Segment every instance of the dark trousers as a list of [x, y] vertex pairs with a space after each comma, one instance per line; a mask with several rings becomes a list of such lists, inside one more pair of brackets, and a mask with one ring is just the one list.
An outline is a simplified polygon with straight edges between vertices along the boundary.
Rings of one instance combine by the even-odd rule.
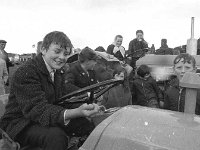
[[94, 129], [94, 125], [85, 118], [79, 118], [75, 119], [72, 119], [68, 125], [64, 127], [58, 127], [60, 126], [54, 127], [43, 127], [40, 125], [36, 124], [28, 126], [23, 132], [18, 135], [16, 141], [18, 141], [22, 147], [29, 145], [30, 146], [35, 147], [39, 147], [43, 149], [44, 150], [66, 150], [68, 146], [69, 137], [74, 136], [85, 136], [89, 135], [92, 130]]

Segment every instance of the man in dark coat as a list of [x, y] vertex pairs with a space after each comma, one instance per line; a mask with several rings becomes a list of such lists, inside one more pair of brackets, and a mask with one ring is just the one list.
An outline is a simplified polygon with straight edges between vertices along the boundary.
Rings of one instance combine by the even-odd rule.
[[78, 88], [83, 88], [87, 86], [89, 86], [93, 84], [97, 83], [97, 79], [96, 79], [94, 70], [93, 69], [97, 62], [97, 59], [98, 57], [94, 50], [93, 50], [88, 47], [86, 47], [79, 53], [78, 57], [78, 61], [75, 62], [70, 64], [69, 70], [66, 72], [65, 79], [66, 86], [69, 87], [69, 86], [75, 90], [80, 89]]
[[[77, 108], [71, 110], [54, 104], [59, 100], [59, 98], [65, 94], [64, 72], [61, 69], [67, 61], [67, 59], [71, 52], [72, 44], [68, 37], [62, 32], [55, 31], [46, 35], [43, 41], [42, 52], [32, 60], [21, 66], [15, 73], [12, 80], [9, 98], [5, 113], [1, 119], [0, 125], [10, 136], [10, 137], [19, 142], [22, 146], [27, 145], [42, 147], [45, 150], [66, 150], [68, 146], [68, 135], [72, 132], [81, 132], [78, 120], [88, 120], [83, 117], [88, 117], [98, 112], [100, 108], [95, 104], [84, 104]], [[83, 122], [87, 124], [87, 121]], [[86, 132], [88, 131], [82, 129]]]
[[[147, 48], [148, 48], [148, 43], [144, 40], [143, 35], [143, 31], [141, 30], [137, 30], [136, 33], [136, 38], [130, 41], [128, 51], [128, 53], [133, 53], [137, 51], [137, 50], [141, 50]], [[137, 60], [136, 58], [132, 57], [132, 60], [130, 65], [134, 68], [135, 68], [135, 63]]]

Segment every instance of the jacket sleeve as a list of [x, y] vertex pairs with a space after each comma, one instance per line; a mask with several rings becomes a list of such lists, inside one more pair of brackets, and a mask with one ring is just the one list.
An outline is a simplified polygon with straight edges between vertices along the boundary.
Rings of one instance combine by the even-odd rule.
[[155, 91], [158, 98], [158, 101], [163, 101], [163, 96], [160, 89], [159, 88], [155, 80], [153, 78], [152, 81], [152, 85]]
[[81, 89], [79, 87], [75, 86], [75, 75], [71, 69], [70, 69], [66, 71], [65, 74], [65, 86], [67, 90], [68, 93], [70, 93], [79, 89]]
[[50, 126], [59, 125], [57, 124], [63, 125], [64, 123], [64, 111], [65, 109], [63, 107], [54, 105], [49, 103], [48, 102], [46, 98], [45, 93], [41, 88], [41, 83], [40, 78], [34, 67], [26, 66], [17, 70], [13, 77], [13, 83], [11, 87], [12, 88], [18, 103], [21, 108], [24, 117], [40, 124], [43, 126]]
[[133, 45], [133, 41], [130, 41], [128, 48], [128, 52], [129, 54], [133, 52], [134, 52]]
[[103, 94], [103, 98], [101, 104], [102, 105], [106, 106], [106, 105], [108, 101], [109, 91], [107, 91], [107, 92]]
[[4, 83], [7, 83], [8, 77], [8, 72], [5, 61], [4, 63], [3, 72], [3, 77]]
[[143, 48], [148, 48], [148, 43], [144, 40], [142, 43], [143, 47], [142, 45]]

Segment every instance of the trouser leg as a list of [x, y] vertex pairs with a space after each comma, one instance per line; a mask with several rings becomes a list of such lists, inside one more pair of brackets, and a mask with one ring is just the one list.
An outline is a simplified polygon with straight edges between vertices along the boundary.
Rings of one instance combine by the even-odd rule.
[[68, 137], [63, 129], [62, 129], [58, 127], [42, 127], [38, 125], [33, 125], [35, 126], [30, 126], [25, 129], [22, 134], [18, 135], [18, 137], [17, 139], [20, 144], [20, 145], [25, 146], [29, 145], [35, 147], [40, 147], [45, 150], [66, 150], [68, 145]]

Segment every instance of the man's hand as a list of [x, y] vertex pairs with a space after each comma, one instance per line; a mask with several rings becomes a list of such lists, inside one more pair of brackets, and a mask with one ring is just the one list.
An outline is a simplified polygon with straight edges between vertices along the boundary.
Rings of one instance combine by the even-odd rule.
[[89, 117], [94, 115], [98, 113], [100, 109], [98, 105], [93, 103], [94, 104], [85, 104], [81, 105], [78, 109], [80, 109], [80, 115], [81, 113], [83, 117]]
[[69, 120], [74, 118], [83, 117], [90, 117], [96, 115], [98, 112], [99, 114], [100, 109], [98, 105], [96, 104], [85, 104], [87, 103], [84, 104], [77, 108], [73, 109], [68, 109], [64, 115], [64, 120]]

